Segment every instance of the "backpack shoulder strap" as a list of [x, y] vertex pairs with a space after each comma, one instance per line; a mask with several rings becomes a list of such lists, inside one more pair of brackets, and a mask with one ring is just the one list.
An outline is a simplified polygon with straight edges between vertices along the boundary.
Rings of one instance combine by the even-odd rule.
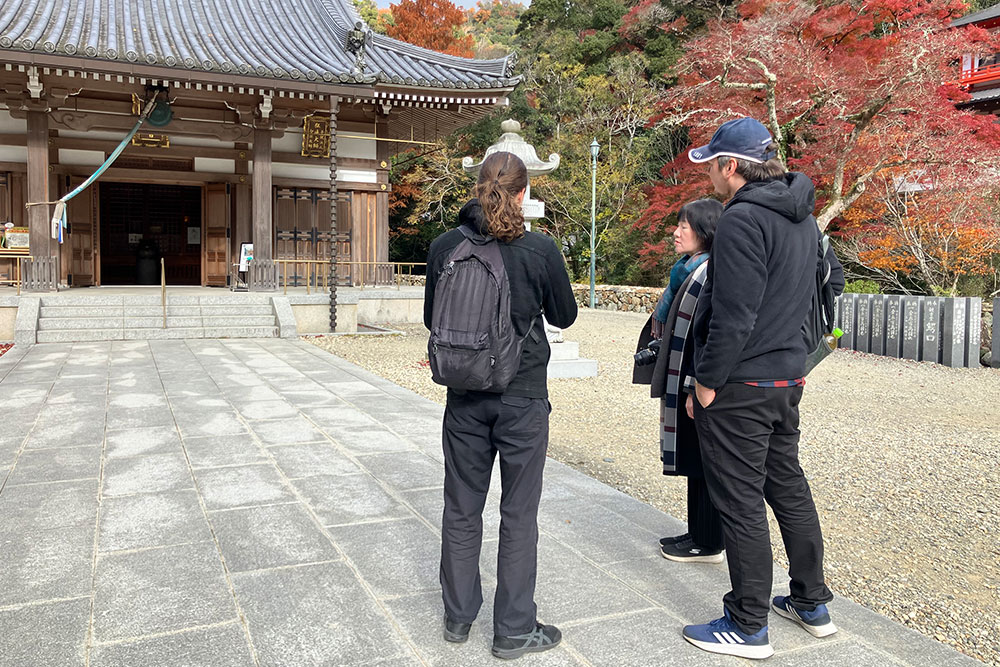
[[477, 245], [485, 245], [485, 244], [496, 240], [495, 237], [488, 235], [482, 235], [475, 233], [462, 223], [458, 228], [465, 237], [471, 242]]

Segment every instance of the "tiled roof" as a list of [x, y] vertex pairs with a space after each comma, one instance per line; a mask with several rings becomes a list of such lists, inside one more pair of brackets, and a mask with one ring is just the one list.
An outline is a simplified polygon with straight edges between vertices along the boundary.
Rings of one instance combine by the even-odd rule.
[[95, 60], [113, 61], [275, 79], [358, 84], [392, 83], [414, 87], [470, 89], [508, 88], [517, 84], [518, 78], [512, 76], [514, 56], [493, 60], [476, 60], [445, 55], [372, 33], [357, 15], [348, 0], [4, 0], [0, 5], [0, 50], [43, 53]]
[[957, 27], [994, 19], [1000, 17], [1000, 3], [965, 16], [952, 22], [952, 27]]

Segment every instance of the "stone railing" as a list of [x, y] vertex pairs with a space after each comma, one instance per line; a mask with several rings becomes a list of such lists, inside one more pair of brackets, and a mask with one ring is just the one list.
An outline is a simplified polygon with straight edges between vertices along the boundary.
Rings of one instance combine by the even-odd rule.
[[[1000, 303], [1000, 298], [985, 307], [981, 298], [964, 298], [855, 294], [844, 294], [837, 301], [837, 325], [845, 332], [839, 343], [843, 348], [890, 357], [938, 363], [952, 367], [978, 367], [982, 363], [1000, 368], [1000, 333], [992, 316]], [[983, 339], [987, 339], [988, 347], [983, 349]]]

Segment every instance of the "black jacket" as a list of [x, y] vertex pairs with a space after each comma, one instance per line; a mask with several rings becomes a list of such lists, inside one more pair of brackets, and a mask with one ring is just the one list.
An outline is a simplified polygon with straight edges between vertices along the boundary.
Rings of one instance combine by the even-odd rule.
[[[787, 380], [802, 377], [807, 352], [801, 331], [815, 287], [816, 255], [819, 233], [812, 213], [815, 205], [815, 193], [813, 183], [802, 173], [788, 173], [783, 179], [745, 184], [729, 201], [718, 223], [705, 289], [699, 300], [694, 322], [694, 371], [697, 382], [715, 390], [728, 382]], [[843, 269], [831, 251], [832, 280], [836, 294], [844, 288]]]
[[[506, 390], [507, 395], [536, 398], [547, 398], [546, 372], [550, 351], [540, 313], [553, 325], [560, 328], [569, 327], [576, 320], [577, 308], [562, 255], [551, 238], [539, 233], [527, 232], [523, 236], [509, 243], [499, 242], [511, 292], [511, 318], [517, 335], [524, 337], [520, 366], [517, 374]], [[424, 305], [424, 324], [430, 330], [433, 310], [433, 301], [438, 275], [454, 250], [465, 237], [457, 228], [440, 235], [431, 245], [428, 257]], [[485, 221], [478, 200], [472, 199], [459, 212], [459, 222], [477, 233], [485, 234]], [[528, 327], [534, 317], [535, 321], [533, 335], [528, 335]]]

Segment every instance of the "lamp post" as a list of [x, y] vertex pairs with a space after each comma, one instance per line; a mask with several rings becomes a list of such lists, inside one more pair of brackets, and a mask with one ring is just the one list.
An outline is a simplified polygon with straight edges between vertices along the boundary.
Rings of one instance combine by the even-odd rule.
[[589, 304], [591, 309], [595, 309], [595, 272], [596, 262], [595, 247], [596, 225], [596, 182], [597, 160], [600, 147], [595, 137], [590, 146], [590, 151], [592, 158], [592, 196], [591, 219], [590, 254], [590, 295]]

